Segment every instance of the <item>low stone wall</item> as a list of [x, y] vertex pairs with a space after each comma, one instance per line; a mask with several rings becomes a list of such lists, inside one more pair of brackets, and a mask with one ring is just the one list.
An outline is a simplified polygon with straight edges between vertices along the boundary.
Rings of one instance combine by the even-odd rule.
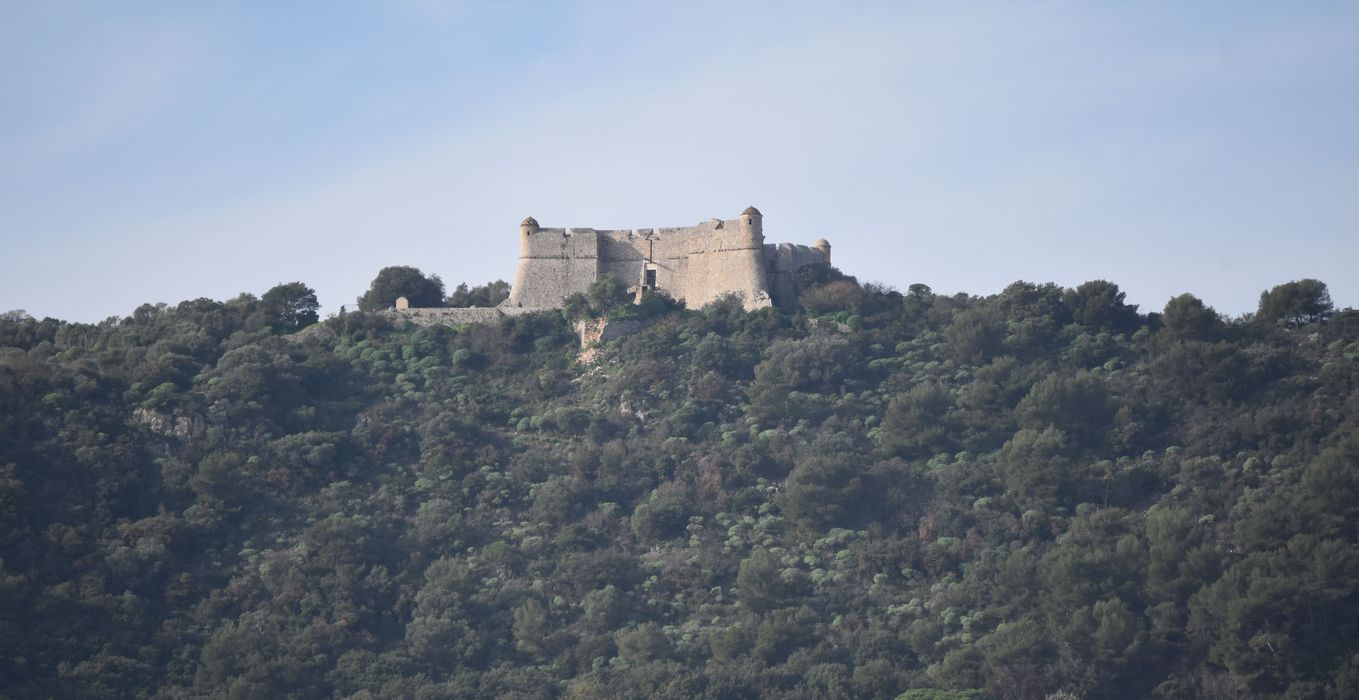
[[541, 311], [556, 311], [556, 309], [547, 308], [502, 306], [498, 307], [437, 308], [418, 308], [396, 309], [389, 312], [411, 323], [423, 326], [445, 325], [452, 326], [473, 323], [493, 322], [508, 316], [514, 316]]

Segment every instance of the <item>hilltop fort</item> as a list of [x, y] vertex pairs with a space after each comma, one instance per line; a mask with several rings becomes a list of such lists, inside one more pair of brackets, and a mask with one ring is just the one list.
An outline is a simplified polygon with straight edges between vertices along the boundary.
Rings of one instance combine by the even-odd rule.
[[461, 309], [407, 309], [403, 299], [398, 300], [398, 310], [413, 321], [427, 323], [460, 323], [490, 320], [498, 317], [561, 307], [566, 297], [585, 290], [601, 276], [612, 273], [624, 281], [640, 296], [659, 290], [695, 309], [728, 295], [738, 296], [747, 310], [775, 305], [782, 306], [793, 304], [795, 271], [810, 264], [830, 264], [831, 246], [824, 238], [807, 245], [785, 243], [771, 244], [764, 241], [762, 213], [752, 205], [733, 220], [711, 219], [693, 226], [620, 230], [542, 227], [532, 216], [524, 219], [519, 228], [519, 261], [509, 298], [497, 307]]
[[764, 243], [762, 215], [753, 205], [731, 220], [712, 219], [691, 227], [602, 230], [590, 228], [544, 228], [530, 216], [520, 225], [520, 257], [511, 293], [503, 307], [558, 308], [566, 296], [583, 291], [602, 275], [612, 273], [642, 291], [660, 290], [696, 309], [730, 293], [740, 297], [747, 309], [791, 303], [794, 272], [805, 265], [830, 262], [830, 244], [822, 238], [810, 246], [785, 243], [769, 244]]

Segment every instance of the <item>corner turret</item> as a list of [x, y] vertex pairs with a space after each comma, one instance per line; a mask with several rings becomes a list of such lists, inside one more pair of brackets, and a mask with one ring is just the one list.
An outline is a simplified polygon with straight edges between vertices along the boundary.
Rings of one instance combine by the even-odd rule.
[[520, 230], [521, 250], [520, 254], [521, 258], [530, 256], [530, 237], [537, 233], [540, 227], [538, 222], [534, 217], [530, 216], [524, 219], [520, 225]]
[[825, 259], [825, 263], [829, 265], [831, 262], [831, 247], [829, 243], [826, 239], [822, 238], [815, 241], [812, 246], [815, 249], [821, 251]]
[[762, 219], [762, 215], [760, 211], [753, 206], [748, 206], [741, 214], [739, 218], [739, 227], [741, 232], [749, 244], [756, 246], [763, 246]]

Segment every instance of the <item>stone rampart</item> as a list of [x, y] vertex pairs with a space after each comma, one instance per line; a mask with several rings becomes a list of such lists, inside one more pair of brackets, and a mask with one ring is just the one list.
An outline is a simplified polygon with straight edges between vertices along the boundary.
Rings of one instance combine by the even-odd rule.
[[[560, 307], [562, 300], [571, 293], [584, 290], [599, 277], [599, 249], [597, 233], [591, 229], [566, 229], [554, 228], [538, 229], [532, 235], [521, 236], [521, 253], [511, 294], [504, 305], [514, 307]], [[520, 284], [518, 280], [533, 280], [528, 284]]]
[[418, 308], [396, 309], [388, 311], [399, 318], [415, 325], [426, 326], [442, 325], [453, 326], [471, 323], [480, 323], [497, 321], [508, 316], [513, 316], [542, 311], [557, 311], [551, 307], [468, 307], [466, 308]]
[[[785, 252], [784, 247], [764, 244], [761, 214], [751, 206], [735, 220], [712, 219], [691, 227], [614, 230], [543, 228], [530, 216], [520, 226], [520, 259], [510, 296], [503, 306], [516, 307], [559, 306], [567, 295], [584, 291], [603, 274], [613, 273], [632, 286], [661, 289], [692, 307], [700, 307], [728, 294], [740, 295], [748, 309], [771, 305], [774, 296], [791, 299], [791, 276], [798, 266], [829, 261], [829, 247], [794, 246]], [[771, 285], [779, 286], [777, 296]]]

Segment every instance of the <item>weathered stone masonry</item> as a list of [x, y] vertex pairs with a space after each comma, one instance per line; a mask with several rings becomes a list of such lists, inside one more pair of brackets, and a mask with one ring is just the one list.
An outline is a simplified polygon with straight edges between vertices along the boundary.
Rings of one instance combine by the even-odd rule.
[[601, 276], [612, 272], [629, 284], [646, 289], [660, 289], [696, 309], [726, 294], [740, 295], [747, 309], [792, 302], [793, 275], [800, 266], [830, 262], [830, 245], [823, 238], [812, 245], [764, 244], [761, 213], [752, 206], [732, 221], [713, 219], [692, 227], [621, 230], [598, 230], [590, 228], [543, 228], [531, 216], [520, 225], [520, 258], [511, 294], [501, 308], [558, 308], [567, 295], [584, 291]]
[[[795, 271], [804, 266], [830, 262], [830, 244], [822, 238], [810, 246], [785, 243], [764, 244], [761, 212], [750, 206], [736, 220], [710, 220], [692, 227], [621, 230], [543, 228], [530, 216], [520, 225], [520, 259], [509, 299], [494, 308], [410, 308], [404, 297], [397, 300], [395, 312], [406, 321], [420, 325], [452, 325], [485, 322], [529, 312], [558, 309], [566, 296], [584, 291], [603, 274], [614, 273], [634, 288], [662, 290], [694, 309], [728, 294], [739, 295], [747, 309], [793, 303]], [[582, 343], [588, 339], [582, 330]]]

